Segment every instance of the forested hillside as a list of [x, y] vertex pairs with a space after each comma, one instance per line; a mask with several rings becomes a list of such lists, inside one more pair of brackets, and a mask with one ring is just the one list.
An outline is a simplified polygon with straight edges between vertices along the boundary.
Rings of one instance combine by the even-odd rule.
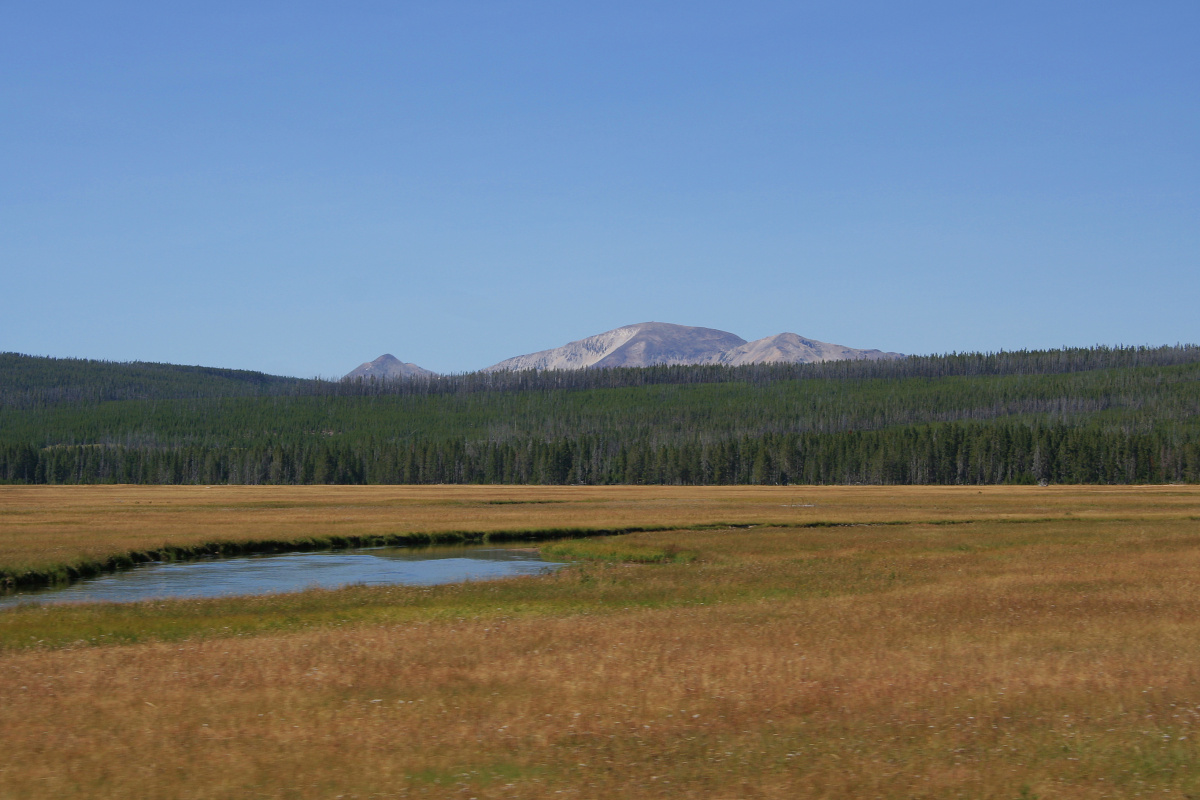
[[[1108, 348], [908, 358], [900, 361], [722, 367], [665, 367], [567, 372], [473, 374], [392, 382], [316, 382], [221, 370], [58, 361], [35, 368], [15, 357], [0, 362], [0, 482], [258, 483], [843, 483], [1176, 482], [1200, 480], [1200, 347]], [[79, 370], [95, 369], [103, 380], [93, 386]]]
[[289, 392], [311, 387], [314, 382], [250, 371], [144, 362], [112, 362], [82, 359], [35, 357], [13, 353], [0, 353], [0, 408], [29, 408], [64, 403], [92, 403], [102, 401], [134, 399], [239, 396]]

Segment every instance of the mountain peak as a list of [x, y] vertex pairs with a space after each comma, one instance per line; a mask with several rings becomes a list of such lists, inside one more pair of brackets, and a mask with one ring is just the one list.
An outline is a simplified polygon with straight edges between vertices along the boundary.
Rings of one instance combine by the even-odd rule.
[[717, 354], [746, 343], [744, 339], [731, 333], [714, 329], [655, 322], [645, 322], [622, 327], [569, 343], [563, 346], [508, 359], [482, 370], [486, 372], [506, 370], [565, 370], [591, 368], [627, 367], [706, 363]]
[[344, 376], [343, 380], [348, 379], [362, 378], [367, 380], [374, 378], [381, 380], [392, 380], [406, 378], [425, 378], [432, 377], [437, 374], [412, 363], [402, 362], [393, 355], [389, 353], [380, 356], [372, 361], [364, 363]]
[[793, 333], [787, 332], [753, 341], [723, 353], [718, 362], [733, 366], [745, 364], [766, 363], [811, 363], [838, 360], [873, 360], [902, 358], [903, 354], [872, 349], [867, 350], [851, 348], [842, 345], [832, 344], [806, 338]]
[[573, 369], [695, 364], [723, 364], [732, 366], [759, 363], [808, 363], [836, 360], [887, 359], [901, 358], [904, 354], [874, 350], [863, 350], [818, 341], [787, 332], [749, 342], [732, 333], [715, 329], [656, 322], [646, 322], [621, 327], [558, 347], [504, 360], [482, 371]]
[[[719, 364], [733, 366], [762, 363], [808, 363], [839, 360], [870, 360], [903, 358], [903, 354], [872, 349], [858, 349], [811, 339], [787, 332], [749, 342], [735, 334], [716, 329], [650, 321], [623, 326], [557, 347], [507, 359], [485, 368], [481, 372], [536, 370], [568, 370], [667, 365]], [[389, 379], [434, 377], [435, 373], [410, 363], [404, 363], [391, 354], [386, 354], [351, 371], [344, 378]]]

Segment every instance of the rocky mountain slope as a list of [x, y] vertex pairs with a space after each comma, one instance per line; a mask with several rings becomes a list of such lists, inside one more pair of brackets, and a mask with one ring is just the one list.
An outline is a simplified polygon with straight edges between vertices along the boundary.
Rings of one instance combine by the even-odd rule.
[[717, 359], [717, 363], [732, 365], [785, 362], [790, 363], [808, 363], [841, 360], [869, 360], [903, 358], [903, 354], [872, 349], [857, 349], [805, 338], [793, 333], [782, 333], [745, 344], [725, 352]]
[[902, 358], [903, 354], [872, 349], [859, 349], [807, 339], [792, 333], [784, 333], [749, 342], [734, 334], [714, 329], [653, 322], [647, 322], [623, 327], [550, 349], [501, 361], [482, 371], [572, 369], [693, 364], [722, 364], [735, 365], [778, 362], [799, 363], [839, 360]]
[[[872, 349], [857, 349], [810, 339], [791, 333], [783, 333], [750, 342], [732, 333], [715, 329], [656, 322], [646, 322], [621, 327], [558, 347], [510, 358], [485, 368], [481, 372], [533, 370], [564, 370], [661, 365], [720, 364], [733, 366], [761, 363], [809, 363], [838, 360], [887, 359], [903, 358], [903, 354]], [[438, 374], [411, 363], [404, 363], [389, 353], [353, 369], [345, 378], [387, 379], [431, 377]]]
[[710, 363], [717, 355], [746, 344], [745, 340], [732, 333], [706, 328], [651, 322], [627, 326], [569, 343], [564, 346], [504, 360], [482, 371], [572, 369]]
[[364, 363], [344, 376], [344, 379], [354, 379], [360, 377], [368, 380], [372, 377], [381, 380], [405, 378], [413, 378], [432, 377], [437, 374], [412, 363], [402, 362], [391, 354], [385, 354], [372, 361]]

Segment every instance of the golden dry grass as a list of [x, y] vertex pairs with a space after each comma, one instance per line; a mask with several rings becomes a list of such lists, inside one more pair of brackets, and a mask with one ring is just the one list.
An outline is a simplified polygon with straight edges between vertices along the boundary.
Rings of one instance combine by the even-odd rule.
[[1035, 519], [1069, 514], [1096, 519], [1131, 518], [1150, 519], [1200, 515], [1200, 497], [1194, 487], [472, 487], [321, 486], [283, 487], [0, 486], [0, 570], [42, 569], [163, 547], [255, 540], [290, 540], [314, 537], [369, 537], [409, 533], [527, 531], [563, 528], [599, 529], [737, 524], [871, 523], [979, 519]]
[[[18, 609], [0, 615], [0, 797], [31, 797], [704, 797], [1063, 798], [1200, 796], [1200, 588], [1200, 489], [1161, 487], [1029, 490], [857, 489], [703, 490], [580, 490], [580, 525], [634, 511], [706, 514], [700, 521], [786, 522], [770, 514], [825, 513], [792, 522], [974, 521], [964, 523], [662, 531], [605, 539], [596, 553], [688, 552], [694, 560], [655, 564], [586, 563], [552, 577], [432, 588], [354, 589], [283, 597], [102, 607]], [[416, 506], [436, 518], [436, 502], [483, 503], [467, 491], [430, 490]], [[520, 506], [463, 507], [447, 512], [486, 521]], [[487, 499], [563, 498], [551, 490], [497, 490]], [[564, 509], [525, 507], [544, 521]], [[795, 495], [815, 509], [782, 508]], [[368, 525], [376, 512], [367, 506], [355, 524]]]

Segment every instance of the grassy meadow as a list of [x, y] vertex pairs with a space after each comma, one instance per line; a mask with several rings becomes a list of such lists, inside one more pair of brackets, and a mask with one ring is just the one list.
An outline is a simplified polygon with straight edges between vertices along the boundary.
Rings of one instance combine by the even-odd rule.
[[436, 587], [353, 588], [257, 598], [18, 608], [0, 611], [0, 797], [360, 797], [1023, 798], [1200, 797], [1200, 535], [1200, 487], [783, 487], [775, 488], [569, 487], [0, 487], [0, 568], [9, 574], [105, 561], [123, 554], [231, 543], [631, 530], [635, 533], [544, 542], [543, 553], [575, 564], [551, 576]]

